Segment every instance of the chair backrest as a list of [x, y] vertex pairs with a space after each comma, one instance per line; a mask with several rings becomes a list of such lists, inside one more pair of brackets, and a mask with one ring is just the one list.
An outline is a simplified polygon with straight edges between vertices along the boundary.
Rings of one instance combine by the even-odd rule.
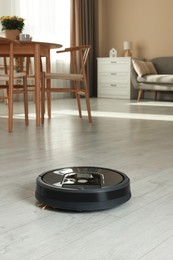
[[73, 71], [71, 72], [76, 73], [81, 73], [81, 74], [85, 73], [85, 69], [88, 56], [89, 52], [90, 52], [91, 46], [89, 45], [82, 45], [84, 46], [78, 46], [73, 48], [75, 49], [72, 49], [71, 54], [72, 55], [71, 58], [71, 63]]
[[71, 60], [71, 73], [78, 74], [78, 73], [82, 74], [85, 73], [85, 68], [89, 52], [90, 52], [91, 46], [92, 45], [83, 45], [79, 46], [76, 46], [68, 48], [63, 49], [65, 50], [57, 51], [57, 53], [59, 53], [70, 52]]

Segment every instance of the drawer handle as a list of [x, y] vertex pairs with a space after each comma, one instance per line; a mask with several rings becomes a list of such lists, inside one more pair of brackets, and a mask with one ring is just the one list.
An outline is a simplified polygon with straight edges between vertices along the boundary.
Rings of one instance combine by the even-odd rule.
[[111, 75], [117, 75], [117, 73], [111, 73]]
[[116, 87], [118, 85], [114, 84], [111, 84], [112, 87]]
[[111, 63], [117, 63], [117, 61], [111, 61]]

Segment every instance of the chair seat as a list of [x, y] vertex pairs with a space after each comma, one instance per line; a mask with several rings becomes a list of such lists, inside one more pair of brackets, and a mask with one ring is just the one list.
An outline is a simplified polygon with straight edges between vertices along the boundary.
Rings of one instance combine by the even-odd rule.
[[[26, 72], [20, 72], [18, 73], [14, 73], [14, 80], [16, 78], [20, 78], [26, 76]], [[0, 74], [0, 81], [8, 81], [9, 79], [9, 74]]]
[[46, 73], [46, 78], [49, 79], [56, 79], [69, 80], [82, 81], [83, 79], [83, 75], [81, 74], [74, 74], [58, 73]]

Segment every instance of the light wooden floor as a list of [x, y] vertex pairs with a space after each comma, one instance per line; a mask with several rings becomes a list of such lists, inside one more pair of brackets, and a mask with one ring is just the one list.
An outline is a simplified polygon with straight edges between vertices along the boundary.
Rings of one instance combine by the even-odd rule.
[[[6, 106], [0, 102], [0, 260], [37, 260], [41, 259], [60, 260], [173, 260], [173, 254], [173, 117], [173, 103], [166, 103], [155, 106], [149, 103], [142, 105], [129, 104], [129, 101], [106, 99], [91, 99], [91, 105], [94, 116], [92, 125], [88, 123], [87, 118], [79, 119], [71, 109], [76, 109], [75, 100], [59, 100], [53, 104], [53, 117], [50, 121], [46, 118], [44, 127], [36, 128], [32, 114], [34, 105], [30, 103], [30, 126], [24, 127], [23, 115], [17, 115], [14, 121], [14, 130], [12, 134], [7, 133], [7, 119], [2, 117], [6, 112]], [[82, 165], [106, 167], [119, 170], [128, 175], [131, 181], [132, 199], [118, 207], [104, 211], [85, 213], [65, 212], [57, 210], [41, 209], [35, 198], [35, 182], [38, 175], [43, 172], [51, 169], [69, 166], [82, 166]], [[15, 114], [24, 113], [20, 103], [15, 106]]]

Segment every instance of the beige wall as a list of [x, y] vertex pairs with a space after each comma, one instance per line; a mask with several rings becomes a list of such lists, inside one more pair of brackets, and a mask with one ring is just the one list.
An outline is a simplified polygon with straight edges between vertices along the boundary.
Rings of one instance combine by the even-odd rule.
[[109, 50], [113, 47], [117, 50], [118, 56], [122, 56], [123, 52], [123, 42], [130, 39], [133, 43], [133, 56], [138, 57], [142, 57], [148, 59], [158, 56], [164, 56], [173, 55], [173, 0], [110, 0], [99, 0], [99, 57], [109, 56]]

